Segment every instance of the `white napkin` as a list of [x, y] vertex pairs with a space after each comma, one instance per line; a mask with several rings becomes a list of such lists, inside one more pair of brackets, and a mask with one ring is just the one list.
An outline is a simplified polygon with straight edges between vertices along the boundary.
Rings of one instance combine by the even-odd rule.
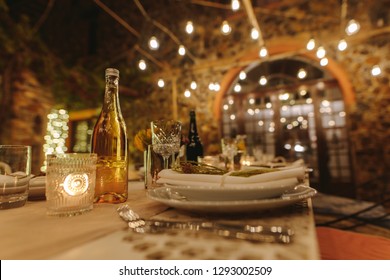
[[159, 174], [159, 178], [156, 183], [162, 184], [166, 183], [176, 185], [199, 186], [205, 186], [203, 185], [219, 187], [221, 186], [228, 187], [236, 187], [240, 185], [244, 185], [248, 187], [253, 187], [262, 186], [265, 184], [263, 183], [281, 185], [293, 185], [298, 183], [300, 179], [304, 179], [305, 169], [302, 167], [297, 167], [295, 168], [291, 168], [255, 175], [248, 177], [244, 177], [220, 175], [196, 174], [185, 174], [174, 171], [170, 169], [163, 169]]

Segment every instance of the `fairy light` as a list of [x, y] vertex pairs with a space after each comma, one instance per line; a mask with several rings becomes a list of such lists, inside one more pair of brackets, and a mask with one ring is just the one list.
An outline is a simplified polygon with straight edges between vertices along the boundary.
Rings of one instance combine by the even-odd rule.
[[381, 73], [381, 68], [377, 65], [375, 65], [371, 70], [372, 77], [373, 76], [379, 76]]
[[226, 112], [229, 108], [229, 105], [225, 104], [224, 106], [223, 104], [223, 108]]
[[187, 21], [186, 25], [185, 30], [187, 34], [192, 34], [194, 30], [194, 27], [192, 21]]
[[313, 50], [314, 50], [314, 49], [316, 45], [315, 39], [313, 38], [311, 38], [308, 42], [306, 46], [306, 49], [310, 51]]
[[263, 58], [267, 56], [268, 55], [268, 51], [264, 46], [262, 47], [261, 48], [259, 52], [259, 56]]
[[325, 51], [324, 47], [320, 46], [317, 50], [316, 55], [319, 59], [324, 58], [326, 54], [326, 49]]
[[360, 29], [360, 24], [355, 20], [353, 19], [349, 21], [345, 30], [346, 34], [349, 36], [356, 34]]
[[239, 10], [240, 6], [240, 4], [239, 0], [232, 0], [231, 3], [231, 7], [233, 11], [235, 11]]
[[184, 96], [187, 98], [191, 97], [191, 93], [187, 88], [184, 93]]
[[197, 88], [197, 83], [194, 81], [192, 81], [190, 85], [190, 87], [193, 91], [194, 90]]
[[233, 113], [231, 116], [230, 114], [230, 119], [233, 120], [237, 119], [236, 118], [236, 117]]
[[263, 86], [267, 84], [267, 82], [268, 82], [266, 77], [265, 76], [261, 76], [259, 80], [259, 84]]
[[234, 87], [234, 91], [237, 93], [241, 91], [242, 88], [240, 84], [237, 83]]
[[259, 32], [256, 28], [252, 28], [251, 31], [251, 37], [253, 40], [257, 40], [259, 37]]
[[232, 29], [231, 27], [227, 21], [223, 21], [221, 28], [221, 30], [222, 34], [227, 35], [231, 33]]
[[141, 59], [138, 64], [139, 69], [143, 71], [146, 70], [147, 66], [146, 62], [144, 61], [146, 60]]
[[220, 89], [220, 84], [218, 83], [214, 83], [214, 91], [219, 91]]
[[245, 71], [241, 71], [239, 74], [239, 79], [241, 80], [245, 80], [247, 76], [247, 75]]
[[254, 103], [255, 105], [255, 99], [254, 98], [250, 98], [249, 100], [249, 104], [253, 105]]
[[344, 39], [343, 39], [339, 41], [338, 45], [338, 49], [339, 51], [343, 51], [347, 49], [348, 44], [347, 43]]
[[186, 52], [185, 47], [182, 45], [180, 45], [178, 50], [178, 54], [182, 56], [184, 56]]
[[158, 87], [163, 88], [165, 85], [165, 83], [163, 79], [159, 79], [157, 83]]
[[156, 50], [158, 49], [160, 45], [159, 42], [155, 36], [152, 36], [149, 41], [149, 48], [152, 50]]
[[301, 68], [301, 70], [300, 68], [297, 74], [297, 76], [299, 79], [303, 79], [306, 78], [307, 74], [306, 70]]
[[328, 61], [329, 63], [328, 58], [325, 57], [320, 60], [320, 64], [321, 66], [325, 66], [328, 65]]

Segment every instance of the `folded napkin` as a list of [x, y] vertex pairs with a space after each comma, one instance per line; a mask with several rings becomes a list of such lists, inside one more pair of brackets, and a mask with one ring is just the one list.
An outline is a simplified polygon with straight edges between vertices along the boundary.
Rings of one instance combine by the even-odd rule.
[[243, 184], [247, 187], [254, 187], [263, 186], [265, 183], [274, 185], [296, 185], [300, 180], [304, 178], [305, 170], [303, 167], [297, 167], [295, 168], [291, 168], [255, 175], [248, 177], [243, 177], [223, 175], [193, 174], [185, 174], [174, 171], [170, 169], [163, 169], [159, 174], [159, 178], [156, 183], [163, 184], [183, 185], [192, 186], [203, 186], [207, 184], [207, 186], [224, 187], [238, 187]]

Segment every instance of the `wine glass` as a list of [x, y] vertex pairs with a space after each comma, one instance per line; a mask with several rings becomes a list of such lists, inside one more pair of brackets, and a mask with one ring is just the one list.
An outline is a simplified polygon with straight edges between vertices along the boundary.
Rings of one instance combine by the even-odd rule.
[[151, 122], [152, 140], [153, 151], [159, 154], [163, 157], [164, 161], [164, 169], [168, 169], [168, 160], [171, 155], [175, 153], [179, 152], [180, 148], [181, 132], [181, 123], [177, 121], [169, 120], [159, 120]]
[[229, 169], [230, 171], [234, 171], [234, 157], [237, 153], [238, 151], [237, 147], [237, 143], [236, 139], [228, 138], [223, 138], [222, 140], [221, 138], [222, 154], [227, 158]]

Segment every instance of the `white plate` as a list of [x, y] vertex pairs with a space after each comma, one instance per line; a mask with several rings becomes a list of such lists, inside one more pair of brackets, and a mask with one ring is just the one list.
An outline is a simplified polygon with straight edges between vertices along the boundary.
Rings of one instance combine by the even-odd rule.
[[169, 187], [162, 187], [154, 189], [148, 191], [148, 197], [154, 200], [175, 208], [192, 212], [211, 213], [238, 213], [258, 211], [282, 207], [286, 206], [305, 200], [314, 196], [318, 192], [314, 189], [303, 185], [298, 185], [293, 189], [288, 191], [284, 194], [276, 198], [249, 200], [209, 201], [207, 196], [202, 200], [193, 200], [193, 197], [189, 196], [184, 199], [180, 199], [180, 194], [178, 195]]
[[250, 200], [278, 197], [285, 192], [294, 188], [298, 184], [298, 180], [295, 178], [289, 178], [291, 179], [286, 179], [274, 181], [259, 183], [255, 185], [245, 184], [218, 186], [219, 187], [204, 185], [196, 186], [165, 184], [163, 185], [176, 191], [187, 197], [191, 197], [191, 200], [204, 200], [205, 197], [209, 201], [218, 201], [225, 200], [223, 201]]

